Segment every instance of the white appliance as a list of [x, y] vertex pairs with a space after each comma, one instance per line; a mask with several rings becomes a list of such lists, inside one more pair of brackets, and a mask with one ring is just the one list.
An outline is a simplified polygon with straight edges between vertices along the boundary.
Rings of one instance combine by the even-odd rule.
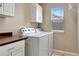
[[28, 28], [23, 27], [21, 28], [22, 36], [27, 36], [28, 38], [26, 41], [26, 50], [25, 48], [26, 52], [26, 56], [48, 56], [50, 51], [53, 51], [53, 33], [51, 32], [45, 32], [38, 30], [40, 29]]
[[22, 36], [27, 36], [29, 34], [35, 33], [35, 29], [33, 28], [27, 28], [24, 26], [22, 26], [19, 30], [19, 35]]

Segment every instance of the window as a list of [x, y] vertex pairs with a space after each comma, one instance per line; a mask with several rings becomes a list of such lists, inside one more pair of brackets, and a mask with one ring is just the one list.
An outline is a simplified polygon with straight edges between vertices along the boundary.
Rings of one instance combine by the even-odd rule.
[[51, 8], [51, 15], [52, 27], [53, 30], [64, 30], [64, 8], [60, 7], [56, 8]]

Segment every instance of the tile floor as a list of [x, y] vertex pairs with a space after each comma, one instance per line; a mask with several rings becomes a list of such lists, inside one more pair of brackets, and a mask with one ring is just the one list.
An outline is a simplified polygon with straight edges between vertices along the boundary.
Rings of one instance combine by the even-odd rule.
[[79, 54], [70, 52], [58, 50], [54, 50], [54, 52], [50, 55], [53, 56], [79, 56], [77, 55]]

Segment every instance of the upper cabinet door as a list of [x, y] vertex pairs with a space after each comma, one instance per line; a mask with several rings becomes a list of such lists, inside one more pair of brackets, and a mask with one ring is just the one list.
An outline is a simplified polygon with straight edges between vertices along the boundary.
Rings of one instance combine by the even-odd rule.
[[0, 3], [0, 14], [3, 14], [3, 3]]
[[42, 15], [43, 17], [42, 12], [42, 8], [38, 3], [37, 5], [37, 22], [42, 23]]
[[32, 18], [32, 22], [42, 23], [43, 22], [42, 19], [43, 21], [42, 15], [43, 17], [42, 12], [42, 7], [38, 4], [34, 4], [36, 3], [32, 4], [31, 10], [32, 12], [31, 11]]
[[12, 3], [4, 3], [3, 8], [4, 14], [10, 16], [14, 16], [14, 4]]
[[5, 17], [10, 16], [14, 16], [14, 3], [0, 3], [0, 17]]
[[31, 20], [32, 22], [36, 22], [37, 15], [36, 14], [37, 10], [36, 9], [36, 4], [32, 3], [34, 4], [31, 4]]

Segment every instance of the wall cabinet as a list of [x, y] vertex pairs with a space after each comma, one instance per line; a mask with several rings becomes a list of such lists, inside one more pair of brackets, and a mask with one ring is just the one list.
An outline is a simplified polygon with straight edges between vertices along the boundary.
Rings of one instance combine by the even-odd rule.
[[34, 3], [32, 4], [31, 5], [31, 16], [32, 22], [42, 23], [43, 21], [43, 12], [42, 7], [38, 4]]
[[14, 3], [0, 3], [0, 17], [5, 17], [10, 16], [14, 16]]
[[24, 56], [25, 54], [25, 40], [21, 40], [21, 41], [16, 42], [2, 46], [0, 46], [0, 56]]

